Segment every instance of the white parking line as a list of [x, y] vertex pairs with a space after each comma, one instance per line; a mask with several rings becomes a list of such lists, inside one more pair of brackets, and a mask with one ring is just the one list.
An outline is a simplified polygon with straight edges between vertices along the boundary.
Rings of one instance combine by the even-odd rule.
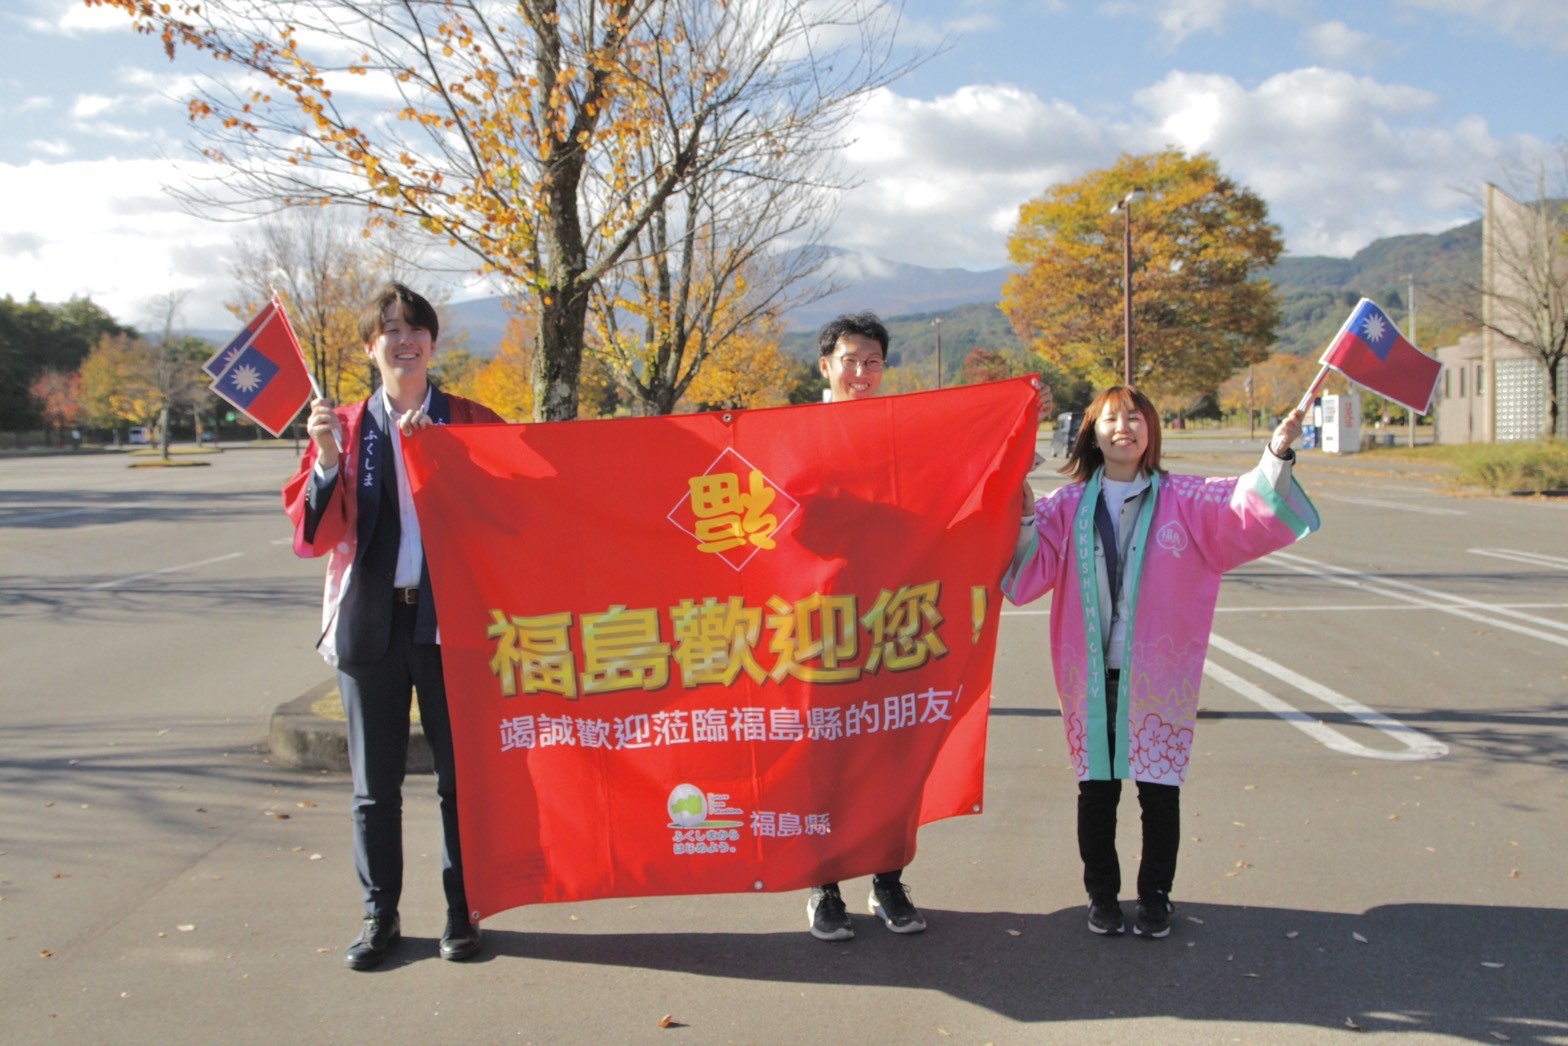
[[1317, 698], [1377, 730], [1404, 746], [1402, 750], [1374, 749], [1355, 741], [1268, 691], [1218, 665], [1211, 659], [1205, 660], [1205, 674], [1289, 723], [1332, 750], [1361, 757], [1400, 761], [1437, 759], [1449, 753], [1447, 745], [1267, 658], [1216, 635], [1211, 635], [1210, 645], [1303, 692]]
[[80, 591], [95, 591], [107, 589], [143, 579], [204, 566], [243, 556], [245, 553], [237, 552], [204, 560], [143, 573], [83, 587]]
[[0, 519], [0, 526], [5, 526], [29, 523], [92, 512], [102, 511], [104, 510], [96, 507], [82, 507], [71, 509], [54, 511], [26, 516]]
[[1277, 552], [1268, 557], [1270, 562], [1277, 562], [1293, 571], [1410, 603], [1534, 638], [1556, 645], [1568, 647], [1568, 635], [1554, 634], [1503, 619], [1508, 617], [1560, 632], [1568, 632], [1568, 624], [1529, 614], [1498, 605], [1492, 605], [1385, 577], [1358, 572], [1287, 553]]
[[1466, 551], [1473, 554], [1522, 563], [1527, 565], [1545, 567], [1551, 569], [1568, 570], [1568, 558], [1558, 557], [1520, 550], [1473, 548]]
[[1466, 511], [1450, 508], [1437, 508], [1421, 506], [1401, 501], [1327, 495], [1319, 495], [1319, 499], [1365, 505], [1375, 507], [1433, 515], [1465, 515]]

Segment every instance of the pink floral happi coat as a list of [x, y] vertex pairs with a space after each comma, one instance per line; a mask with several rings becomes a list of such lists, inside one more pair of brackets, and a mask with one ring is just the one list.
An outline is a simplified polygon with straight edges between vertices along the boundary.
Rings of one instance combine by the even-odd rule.
[[1014, 604], [1024, 604], [1052, 592], [1050, 628], [1053, 669], [1070, 753], [1079, 780], [1122, 778], [1178, 785], [1185, 780], [1191, 754], [1201, 679], [1221, 579], [1224, 572], [1289, 545], [1319, 527], [1319, 516], [1300, 486], [1286, 475], [1277, 489], [1269, 468], [1261, 466], [1241, 477], [1215, 478], [1162, 474], [1151, 477], [1152, 508], [1135, 531], [1129, 561], [1129, 617], [1117, 707], [1120, 713], [1115, 746], [1106, 744], [1105, 670], [1095, 571], [1093, 507], [1101, 483], [1098, 472], [1089, 482], [1069, 484], [1037, 502], [1032, 530], [1003, 579], [1002, 590]]

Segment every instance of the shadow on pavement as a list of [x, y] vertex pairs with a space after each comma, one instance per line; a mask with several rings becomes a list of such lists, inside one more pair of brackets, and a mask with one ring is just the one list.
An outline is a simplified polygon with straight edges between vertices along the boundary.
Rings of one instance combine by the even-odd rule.
[[825, 945], [803, 933], [583, 935], [486, 931], [486, 955], [613, 966], [748, 980], [911, 988], [938, 991], [1022, 1023], [1158, 1018], [1444, 1035], [1491, 1041], [1560, 1042], [1568, 1030], [1568, 1000], [1560, 986], [1562, 943], [1568, 936], [1568, 911], [1443, 904], [1391, 905], [1356, 914], [1179, 903], [1172, 935], [1164, 940], [1092, 937], [1079, 907], [1048, 914], [927, 910], [932, 928], [919, 937], [896, 937], [867, 916], [856, 916], [858, 938], [841, 944]]

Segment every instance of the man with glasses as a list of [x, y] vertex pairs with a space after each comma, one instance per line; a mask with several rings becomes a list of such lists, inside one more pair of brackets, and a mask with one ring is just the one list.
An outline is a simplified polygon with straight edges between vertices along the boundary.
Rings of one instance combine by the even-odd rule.
[[[890, 337], [884, 324], [871, 312], [836, 317], [819, 332], [820, 368], [829, 385], [832, 402], [869, 398], [878, 394]], [[903, 935], [925, 931], [926, 921], [910, 900], [901, 878], [902, 868], [875, 874], [868, 903], [871, 913], [881, 918], [889, 930]], [[853, 939], [854, 933], [837, 881], [813, 888], [807, 905], [808, 925], [813, 936], [826, 942]]]
[[874, 314], [863, 312], [857, 314], [840, 316], [822, 328], [819, 334], [820, 370], [830, 385], [831, 401], [838, 402], [875, 396], [879, 390], [889, 338], [886, 328]]

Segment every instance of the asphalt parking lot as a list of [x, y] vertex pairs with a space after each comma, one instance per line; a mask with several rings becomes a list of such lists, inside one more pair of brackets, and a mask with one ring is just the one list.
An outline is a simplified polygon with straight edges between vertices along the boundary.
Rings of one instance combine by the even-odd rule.
[[[1568, 844], [1561, 829], [1568, 782], [1568, 500], [1455, 496], [1421, 470], [1377, 459], [1306, 454], [1298, 474], [1325, 520], [1319, 535], [1231, 575], [1222, 589], [1184, 812], [1175, 930], [1168, 940], [1100, 939], [1086, 932], [1073, 831], [1073, 786], [1049, 677], [1045, 603], [1005, 611], [992, 707], [986, 813], [927, 826], [907, 878], [931, 925], [927, 934], [897, 938], [861, 911], [866, 880], [845, 885], [859, 934], [846, 944], [818, 943], [805, 932], [804, 893], [639, 899], [519, 908], [487, 921], [485, 955], [463, 966], [435, 958], [442, 919], [436, 805], [428, 777], [406, 788], [405, 941], [393, 961], [368, 975], [344, 970], [340, 953], [358, 929], [345, 776], [279, 767], [264, 745], [271, 710], [329, 678], [314, 651], [321, 566], [293, 559], [276, 492], [293, 465], [282, 448], [225, 451], [201, 469], [128, 469], [117, 455], [0, 460], [0, 584], [5, 670], [0, 676], [0, 963], [5, 1037], [13, 1042], [301, 1041], [736, 1042], [1322, 1042], [1352, 1031], [1410, 1041], [1568, 1042], [1562, 958], [1568, 934]], [[1260, 444], [1211, 436], [1168, 441], [1171, 469], [1213, 474], [1248, 468]], [[1136, 818], [1124, 803], [1122, 854], [1136, 854]], [[1035, 475], [1037, 489], [1053, 484], [1050, 460]]]

